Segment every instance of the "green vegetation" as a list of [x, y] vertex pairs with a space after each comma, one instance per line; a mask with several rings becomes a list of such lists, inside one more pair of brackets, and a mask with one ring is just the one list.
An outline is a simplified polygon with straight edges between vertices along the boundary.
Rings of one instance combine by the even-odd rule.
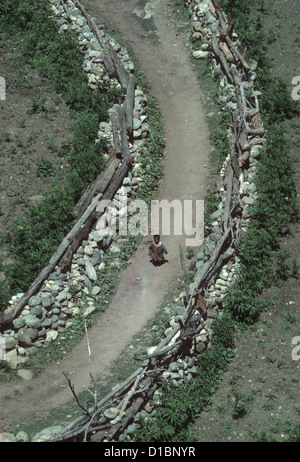
[[[267, 302], [261, 300], [259, 296], [263, 288], [275, 282], [279, 284], [282, 279], [286, 279], [293, 271], [287, 263], [287, 255], [280, 251], [282, 237], [288, 235], [290, 224], [298, 220], [297, 196], [295, 184], [293, 163], [289, 156], [289, 142], [286, 135], [284, 121], [297, 113], [297, 108], [288, 91], [288, 84], [282, 79], [272, 77], [271, 67], [266, 50], [266, 37], [261, 28], [262, 15], [266, 13], [264, 0], [258, 0], [253, 6], [253, 1], [245, 0], [233, 1], [221, 0], [221, 4], [233, 20], [241, 42], [247, 49], [247, 58], [258, 61], [256, 85], [256, 89], [262, 92], [260, 107], [266, 132], [266, 145], [262, 148], [255, 181], [258, 197], [251, 209], [251, 220], [249, 228], [238, 249], [238, 254], [241, 260], [241, 268], [238, 284], [233, 287], [225, 303], [225, 308], [229, 309], [238, 321], [250, 324], [257, 320], [260, 312], [268, 306]], [[249, 15], [253, 13], [254, 6], [257, 10], [256, 18], [248, 20]], [[274, 258], [278, 265], [274, 270]]]
[[199, 358], [197, 366], [197, 377], [191, 382], [179, 387], [162, 382], [159, 392], [154, 398], [156, 402], [156, 412], [153, 418], [141, 418], [139, 423], [138, 436], [138, 440], [144, 442], [188, 442], [194, 440], [191, 424], [200, 414], [205, 407], [211, 403], [212, 396], [220, 383], [222, 375], [226, 369], [228, 364], [232, 359], [234, 355], [234, 323], [230, 315], [225, 314], [213, 323], [213, 343], [212, 347], [204, 352]]
[[[258, 61], [256, 89], [262, 92], [260, 104], [264, 125], [267, 130], [266, 143], [261, 152], [260, 161], [255, 180], [258, 197], [251, 209], [251, 217], [250, 226], [237, 249], [241, 264], [238, 282], [232, 287], [223, 304], [223, 315], [213, 325], [214, 334], [211, 349], [204, 352], [199, 358], [197, 376], [193, 383], [183, 387], [167, 386], [163, 384], [158, 399], [155, 416], [141, 421], [137, 434], [140, 441], [193, 441], [192, 423], [206, 406], [210, 404], [212, 395], [217, 388], [223, 374], [234, 355], [233, 346], [235, 341], [234, 328], [241, 331], [247, 326], [253, 326], [262, 312], [271, 306], [272, 300], [264, 300], [261, 296], [262, 290], [274, 283], [279, 285], [289, 277], [298, 277], [298, 267], [295, 261], [289, 262], [290, 255], [281, 246], [282, 237], [290, 235], [289, 227], [299, 219], [293, 164], [289, 156], [289, 145], [284, 124], [285, 120], [298, 113], [296, 105], [290, 98], [287, 82], [280, 78], [272, 77], [271, 64], [268, 59], [264, 42], [269, 43], [271, 38], [261, 31], [261, 21], [265, 13], [264, 0], [259, 0], [253, 5], [253, 0], [220, 0], [221, 4], [233, 20], [241, 42], [247, 49], [247, 57]], [[236, 420], [245, 417], [250, 411], [255, 391], [244, 395], [234, 384], [230, 397], [232, 419]], [[212, 137], [218, 153], [217, 162], [219, 167], [228, 151], [227, 125], [229, 121], [227, 112], [219, 115], [219, 128]], [[218, 202], [213, 187], [207, 192], [206, 217], [206, 224], [209, 225], [209, 217]], [[299, 441], [299, 428], [288, 426], [286, 431], [290, 441]], [[272, 435], [252, 435], [260, 441], [272, 441]], [[249, 15], [253, 13], [254, 7], [258, 7], [256, 20], [249, 22]], [[220, 335], [219, 329], [222, 324], [227, 339]], [[269, 402], [264, 405], [269, 408], [273, 404]], [[181, 6], [180, 14], [186, 14]], [[226, 412], [224, 407], [220, 412]]]
[[[0, 306], [5, 307], [10, 297], [17, 292], [24, 292], [37, 275], [46, 264], [60, 242], [73, 224], [73, 208], [88, 184], [92, 182], [104, 166], [104, 153], [108, 152], [105, 142], [94, 143], [99, 123], [107, 120], [109, 108], [121, 98], [123, 92], [99, 86], [93, 92], [88, 88], [86, 74], [82, 68], [82, 56], [79, 50], [76, 34], [59, 34], [56, 22], [49, 17], [51, 13], [50, 3], [46, 0], [17, 0], [13, 3], [3, 0], [0, 3], [0, 28], [9, 37], [15, 36], [22, 54], [28, 63], [39, 71], [40, 75], [49, 79], [53, 88], [64, 100], [70, 109], [73, 125], [72, 139], [64, 142], [60, 147], [54, 145], [53, 140], [47, 140], [48, 148], [56, 152], [59, 157], [64, 157], [68, 166], [67, 175], [67, 182], [64, 188], [55, 185], [51, 194], [44, 194], [44, 199], [38, 204], [26, 207], [23, 216], [16, 218], [10, 226], [8, 238], [2, 240], [8, 246], [13, 262], [1, 268], [5, 273], [5, 281], [0, 282]], [[145, 151], [146, 164], [150, 163], [151, 168], [145, 169], [145, 187], [141, 192], [142, 198], [150, 200], [162, 174], [160, 159], [163, 154], [163, 144], [159, 109], [153, 98], [149, 97], [149, 123], [154, 124]], [[36, 175], [45, 180], [55, 176], [55, 168], [48, 159], [39, 159], [36, 166]], [[48, 114], [49, 110], [43, 98], [36, 97], [33, 101], [30, 113]]]

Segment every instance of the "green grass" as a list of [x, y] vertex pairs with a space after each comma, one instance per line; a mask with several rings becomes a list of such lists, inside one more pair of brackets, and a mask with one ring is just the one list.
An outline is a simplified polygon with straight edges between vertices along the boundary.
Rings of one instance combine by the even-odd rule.
[[[79, 51], [77, 37], [72, 33], [64, 34], [58, 33], [56, 23], [49, 17], [51, 13], [50, 4], [47, 0], [17, 0], [13, 3], [3, 0], [0, 4], [0, 13], [5, 13], [0, 19], [0, 26], [7, 35], [18, 37], [18, 45], [23, 57], [39, 71], [40, 75], [49, 79], [54, 90], [63, 97], [69, 108], [74, 121], [72, 129], [72, 139], [55, 148], [59, 156], [64, 156], [68, 165], [67, 183], [64, 188], [54, 186], [52, 193], [46, 195], [38, 205], [26, 207], [24, 217], [15, 219], [10, 227], [6, 243], [11, 254], [13, 263], [5, 265], [6, 280], [1, 282], [0, 305], [4, 308], [12, 295], [18, 292], [24, 292], [49, 260], [57, 246], [72, 226], [74, 206], [87, 186], [91, 183], [103, 168], [105, 162], [104, 154], [108, 152], [105, 142], [94, 143], [100, 121], [106, 121], [108, 117], [108, 109], [115, 103], [121, 101], [123, 91], [109, 90], [100, 86], [94, 92], [88, 88], [86, 75], [82, 68], [82, 56]], [[145, 170], [145, 186], [141, 192], [141, 198], [150, 200], [162, 175], [161, 159], [164, 145], [158, 104], [149, 96], [149, 122], [152, 126], [151, 134], [146, 144], [144, 155], [153, 168]], [[36, 174], [47, 181], [52, 176], [55, 183], [55, 169], [47, 159], [40, 159], [36, 166]], [[48, 110], [43, 98], [34, 98], [31, 112], [47, 114]]]

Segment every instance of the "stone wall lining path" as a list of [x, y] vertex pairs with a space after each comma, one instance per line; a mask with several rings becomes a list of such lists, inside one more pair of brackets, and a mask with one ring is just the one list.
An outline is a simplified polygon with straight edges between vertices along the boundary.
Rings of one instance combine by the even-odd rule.
[[[185, 309], [173, 317], [161, 343], [150, 350], [141, 368], [119, 387], [100, 402], [91, 412], [99, 412], [96, 417], [84, 417], [65, 428], [60, 435], [53, 437], [53, 441], [75, 440], [108, 441], [116, 441], [126, 439], [128, 426], [137, 416], [158, 389], [158, 378], [183, 384], [191, 380], [193, 375], [193, 356], [200, 354], [211, 340], [211, 325], [215, 318], [222, 314], [222, 303], [234, 281], [238, 272], [239, 262], [235, 254], [235, 247], [241, 232], [246, 231], [251, 215], [249, 208], [254, 202], [256, 195], [254, 179], [256, 167], [264, 141], [264, 131], [259, 114], [258, 94], [254, 90], [255, 72], [255, 63], [248, 64], [238, 51], [237, 35], [232, 31], [217, 1], [209, 1], [195, 2], [187, 0], [192, 16], [192, 26], [194, 37], [199, 39], [201, 49], [193, 54], [195, 59], [207, 58], [211, 49], [212, 73], [220, 76], [220, 99], [223, 110], [230, 111], [231, 117], [229, 136], [229, 152], [220, 171], [219, 189], [220, 203], [217, 211], [211, 216], [214, 220], [208, 237], [198, 258], [198, 269], [194, 281], [189, 288], [189, 294], [181, 294], [182, 299], [189, 298]], [[181, 347], [188, 345], [190, 339], [190, 351], [183, 359]], [[111, 400], [113, 405], [100, 414], [100, 409]], [[245, 96], [245, 90], [252, 90], [252, 100]], [[98, 429], [93, 433], [93, 425]]]
[[[122, 397], [119, 402], [97, 417], [96, 423], [90, 420], [86, 423], [77, 421], [60, 430], [57, 436], [52, 435], [52, 440], [62, 440], [78, 438], [84, 432], [85, 438], [92, 433], [93, 424], [97, 424], [97, 433], [91, 438], [95, 441], [105, 441], [126, 436], [126, 428], [137, 412], [153, 394], [157, 388], [157, 375], [152, 373], [156, 368], [165, 370], [164, 380], [186, 381], [192, 379], [192, 364], [188, 358], [203, 351], [210, 340], [211, 324], [222, 307], [222, 301], [233, 281], [239, 264], [235, 256], [235, 244], [238, 240], [240, 231], [246, 229], [250, 218], [249, 207], [255, 199], [255, 186], [253, 182], [255, 167], [260, 155], [260, 149], [264, 142], [264, 133], [259, 116], [258, 94], [252, 91], [253, 100], [249, 101], [245, 95], [245, 89], [253, 88], [255, 63], [248, 64], [245, 60], [241, 60], [233, 42], [226, 40], [226, 34], [220, 41], [220, 33], [227, 31], [228, 24], [216, 1], [188, 2], [192, 15], [192, 26], [194, 38], [198, 37], [200, 46], [199, 52], [194, 52], [194, 59], [205, 59], [212, 51], [212, 74], [220, 76], [220, 100], [223, 108], [231, 112], [232, 130], [229, 136], [230, 151], [221, 169], [219, 186], [220, 204], [213, 217], [215, 220], [201, 252], [198, 256], [198, 268], [194, 283], [190, 285], [188, 307], [171, 320], [171, 326], [165, 333], [166, 338], [149, 352], [145, 362], [141, 368], [113, 394], [114, 401], [119, 391], [129, 387], [128, 396]], [[190, 355], [184, 360], [186, 364], [176, 359], [183, 341], [189, 336], [199, 339], [191, 348]], [[138, 385], [149, 392], [142, 399], [138, 392]], [[40, 433], [33, 440], [44, 440]], [[135, 399], [131, 400], [134, 395], [133, 391], [139, 396]], [[245, 124], [234, 123], [241, 119]], [[237, 40], [237, 36], [232, 34], [233, 39]], [[101, 401], [109, 400], [112, 395]], [[46, 439], [51, 439], [48, 432]], [[222, 40], [227, 42], [226, 48]], [[102, 424], [103, 430], [98, 431]], [[258, 125], [253, 126], [254, 120]]]
[[[165, 46], [162, 50], [150, 41], [146, 44], [144, 39], [140, 41], [141, 46], [138, 51], [142, 71], [147, 73], [154, 95], [158, 99], [164, 118], [166, 133], [165, 179], [160, 188], [160, 197], [173, 198], [182, 198], [186, 194], [190, 197], [203, 197], [208, 173], [202, 167], [207, 164], [211, 148], [203, 109], [201, 103], [204, 99], [192, 70], [186, 46], [176, 34], [175, 26], [170, 27], [165, 5], [160, 2], [156, 6], [160, 20], [160, 37]], [[176, 286], [181, 272], [178, 248], [183, 239], [171, 236], [165, 240], [169, 251], [169, 263], [167, 268], [156, 268], [149, 264], [147, 252], [149, 238], [144, 240], [131, 260], [112, 303], [89, 333], [92, 352], [102, 352], [93, 356], [93, 368], [102, 378], [109, 373], [107, 369], [110, 365], [130, 343], [134, 334], [138, 333], [153, 316], [162, 302], [167, 290]], [[90, 383], [87, 367], [87, 357], [86, 340], [84, 339], [77, 347], [58, 364], [49, 365], [46, 371], [37, 378], [27, 379], [25, 384], [20, 382], [25, 394], [15, 396], [14, 391], [19, 385], [12, 386], [1, 385], [1, 425], [17, 421], [22, 422], [42, 419], [52, 408], [60, 407], [72, 398], [61, 370], [68, 372], [77, 390]], [[131, 14], [126, 18], [126, 12], [122, 11], [127, 22], [129, 34], [138, 37], [138, 27]], [[176, 92], [176, 98], [171, 98], [166, 91], [168, 74], [172, 74], [172, 84]], [[191, 182], [187, 185], [185, 180], [193, 165], [198, 167], [192, 170]], [[179, 72], [174, 73], [173, 60], [175, 54]], [[4, 398], [14, 395], [13, 401]], [[156, 69], [169, 71], [158, 73]], [[189, 81], [188, 88], [182, 84]], [[190, 157], [186, 157], [186, 152], [190, 153]], [[22, 367], [26, 368], [26, 361]]]

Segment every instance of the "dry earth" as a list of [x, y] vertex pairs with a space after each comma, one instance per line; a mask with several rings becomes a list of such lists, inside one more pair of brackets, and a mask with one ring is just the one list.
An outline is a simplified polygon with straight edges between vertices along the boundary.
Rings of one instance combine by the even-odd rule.
[[[142, 27], [142, 21], [132, 14], [135, 8], [142, 10], [146, 2], [131, 0], [87, 1], [83, 4], [89, 7], [99, 22], [105, 22], [114, 29], [129, 43], [154, 95], [160, 104], [164, 122], [166, 138], [165, 177], [159, 189], [159, 199], [203, 198], [208, 179], [207, 169], [202, 166], [208, 164], [211, 150], [205, 118], [205, 112], [210, 103], [200, 88], [188, 57], [188, 36], [183, 33], [179, 35], [174, 12], [174, 3], [164, 0], [147, 2], [147, 19], [154, 21], [156, 33]], [[197, 441], [201, 442], [242, 441], [284, 441], [287, 437], [289, 428], [299, 422], [299, 361], [292, 360], [292, 338], [300, 335], [299, 288], [298, 279], [289, 279], [282, 287], [271, 289], [265, 296], [276, 293], [278, 298], [271, 311], [264, 313], [256, 325], [239, 336], [236, 346], [236, 357], [225, 374], [211, 406], [194, 425]], [[131, 343], [132, 339], [155, 313], [166, 291], [176, 286], [178, 276], [181, 272], [178, 256], [178, 246], [183, 241], [174, 235], [163, 239], [169, 250], [169, 263], [157, 269], [147, 263], [147, 238], [142, 242], [124, 275], [115, 297], [106, 312], [89, 332], [89, 338], [93, 354], [92, 361], [93, 370], [103, 377], [110, 375], [110, 366]], [[58, 364], [54, 364], [37, 378], [25, 383], [27, 390], [25, 395], [17, 395], [10, 385], [2, 387], [0, 428], [4, 429], [14, 422], [25, 423], [35, 420], [42, 422], [52, 410], [64, 406], [70, 400], [70, 392], [61, 371], [67, 371], [78, 392], [89, 383], [86, 340], [84, 340]], [[294, 55], [296, 51], [297, 26], [296, 1], [284, 2], [280, 0], [274, 0], [268, 27], [275, 27], [277, 39], [270, 48], [276, 60], [276, 70], [280, 75], [286, 68], [292, 76], [300, 74]], [[299, 225], [293, 228], [294, 238], [283, 242], [294, 258], [299, 258]], [[299, 118], [291, 132], [293, 142], [291, 154], [299, 156]], [[243, 416], [236, 418], [237, 405], [245, 411]], [[294, 47], [287, 45], [287, 36]], [[299, 169], [297, 179], [299, 187]]]
[[[104, 2], [84, 2], [88, 6], [92, 6], [93, 15], [101, 22], [112, 23], [129, 42], [135, 52], [135, 56], [161, 109], [166, 137], [166, 153], [164, 161], [164, 179], [159, 189], [159, 199], [203, 199], [208, 178], [207, 166], [211, 149], [205, 114], [205, 108], [208, 104], [201, 90], [189, 59], [188, 36], [178, 36], [172, 10], [165, 0], [150, 3], [154, 14], [156, 30], [156, 40], [149, 38], [133, 14], [137, 2], [132, 0], [125, 2], [115, 0]], [[149, 262], [147, 249], [150, 237], [143, 241], [134, 255], [128, 268], [124, 273], [121, 283], [109, 307], [99, 319], [95, 326], [89, 330], [89, 341], [92, 354], [92, 366], [94, 374], [104, 377], [110, 365], [130, 343], [133, 337], [157, 311], [167, 292], [176, 287], [181, 271], [179, 255], [179, 245], [185, 246], [184, 237], [170, 235], [163, 238], [168, 251], [168, 263], [160, 267], [154, 267]], [[60, 408], [70, 400], [71, 395], [62, 372], [67, 373], [78, 392], [91, 383], [87, 364], [88, 358], [87, 343], [85, 338], [58, 364], [51, 364], [44, 373], [26, 383], [27, 389], [25, 394], [15, 394], [16, 388], [2, 384], [1, 395], [1, 429], [3, 430], [16, 421], [21, 424], [45, 418], [49, 412], [55, 408]]]

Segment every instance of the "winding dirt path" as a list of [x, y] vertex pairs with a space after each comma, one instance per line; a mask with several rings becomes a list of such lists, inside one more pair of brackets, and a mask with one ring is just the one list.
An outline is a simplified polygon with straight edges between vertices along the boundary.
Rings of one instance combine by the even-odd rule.
[[[97, 21], [113, 25], [131, 46], [153, 93], [159, 103], [163, 118], [166, 137], [165, 178], [159, 189], [159, 199], [203, 199], [207, 182], [207, 170], [202, 166], [208, 164], [211, 147], [205, 117], [205, 98], [201, 91], [188, 56], [188, 38], [182, 34], [178, 35], [174, 26], [172, 7], [167, 0], [152, 0], [150, 6], [154, 16], [159, 42], [156, 46], [147, 36], [133, 14], [137, 0], [106, 0], [88, 0], [82, 3], [90, 8]], [[162, 238], [169, 251], [168, 258], [169, 262], [161, 267], [153, 267], [148, 261], [148, 244], [151, 240], [150, 236], [142, 242], [124, 273], [121, 283], [109, 307], [94, 326], [89, 331], [89, 341], [92, 354], [92, 366], [94, 373], [104, 375], [108, 368], [157, 310], [163, 301], [165, 293], [175, 287], [181, 272], [178, 248], [180, 244], [185, 248], [185, 238], [171, 235]], [[70, 400], [71, 395], [62, 372], [67, 372], [78, 393], [90, 383], [87, 362], [88, 355], [86, 338], [58, 364], [53, 364], [37, 378], [23, 384], [30, 388], [24, 395], [14, 395], [10, 390], [11, 386], [1, 385], [0, 406], [1, 410], [0, 423], [0, 430], [4, 431], [12, 422], [24, 423], [29, 419], [33, 421], [40, 418], [52, 409], [61, 407]]]

